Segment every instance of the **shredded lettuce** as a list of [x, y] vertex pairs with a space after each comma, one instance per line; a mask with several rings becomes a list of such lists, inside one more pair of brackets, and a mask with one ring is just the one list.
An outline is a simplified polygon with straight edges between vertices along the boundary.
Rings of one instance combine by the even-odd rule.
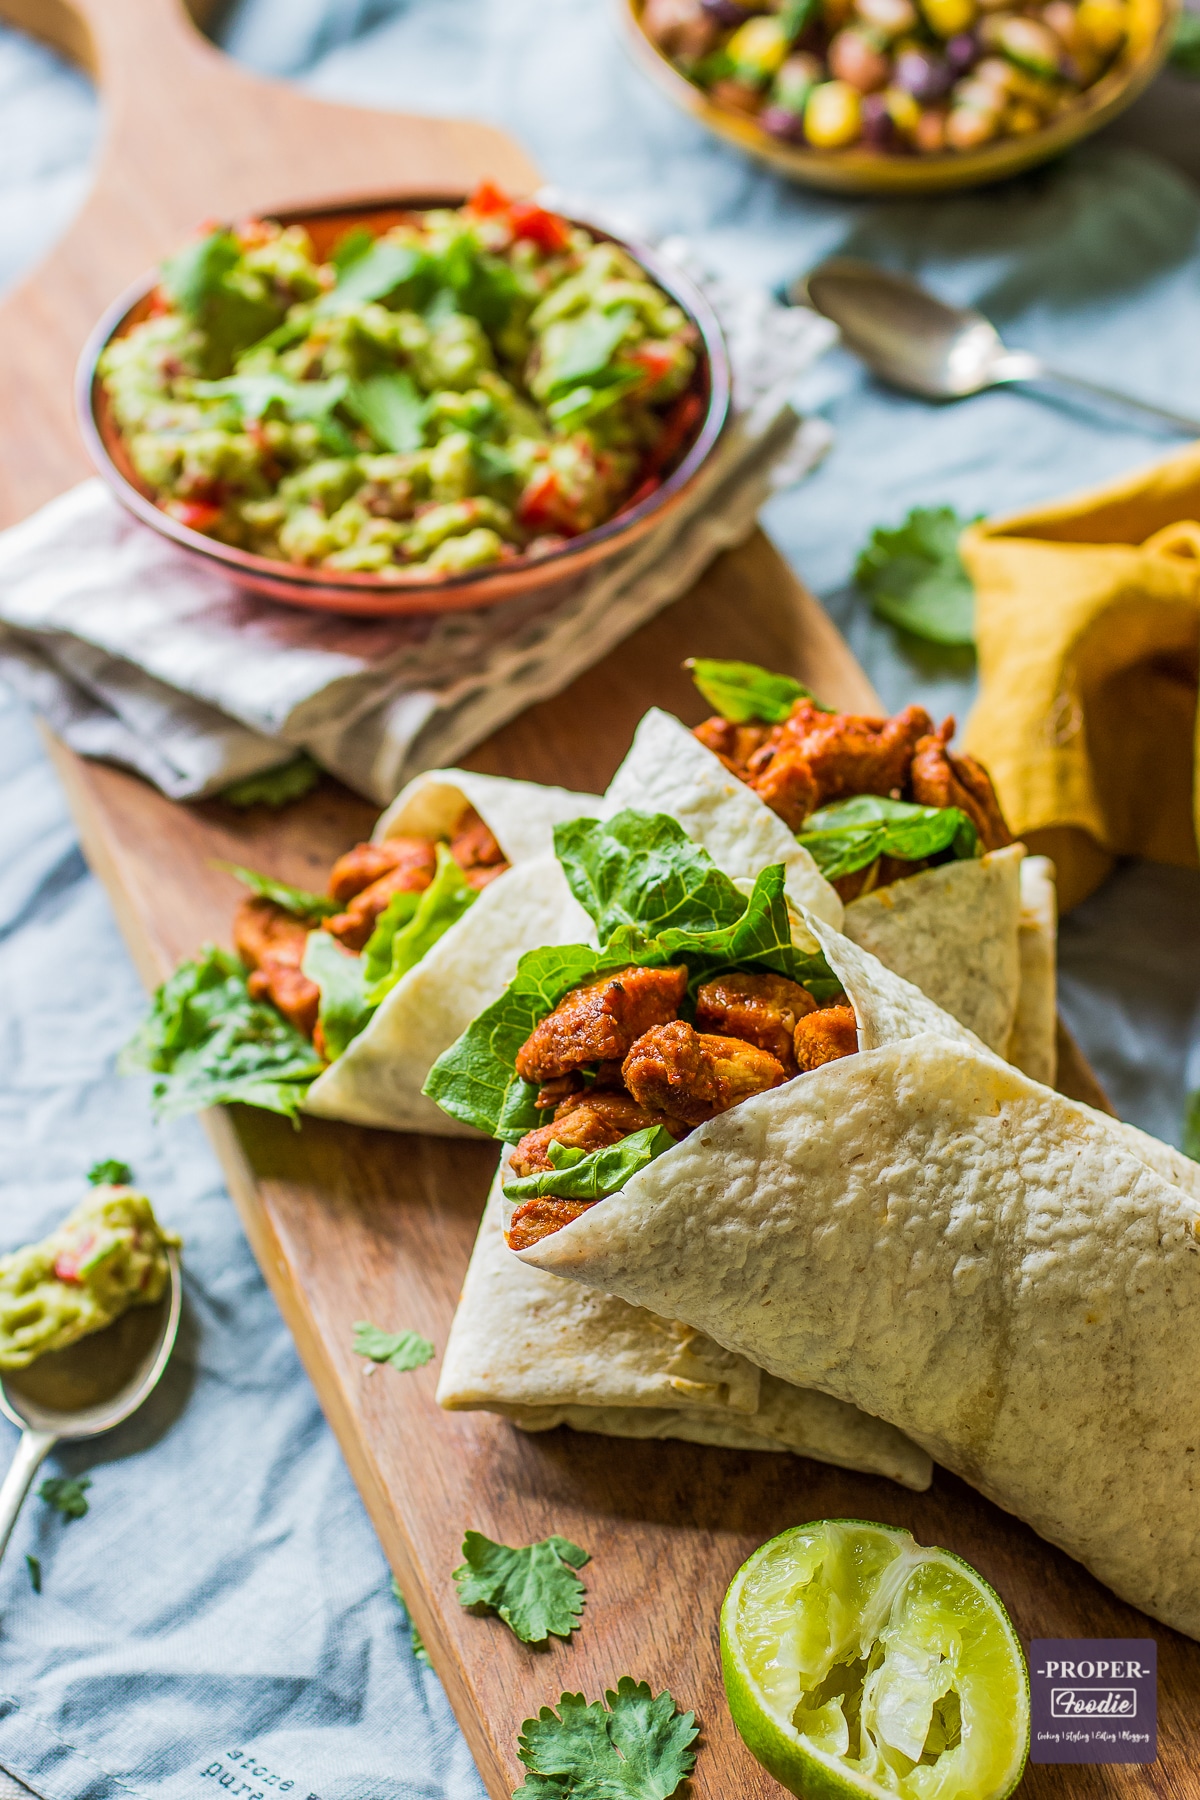
[[220, 863], [216, 866], [225, 868], [256, 895], [267, 899], [301, 920], [310, 921], [320, 920], [336, 915], [341, 909], [340, 904], [320, 895], [288, 885], [239, 865]]
[[933, 808], [879, 796], [863, 795], [827, 806], [810, 816], [797, 841], [810, 852], [827, 881], [859, 871], [883, 855], [906, 861], [919, 861], [951, 850], [955, 859], [968, 860], [980, 854], [978, 834], [974, 823], [957, 807]]
[[797, 700], [807, 699], [822, 712], [830, 712], [805, 685], [788, 676], [774, 673], [751, 663], [698, 658], [690, 658], [685, 663], [700, 694], [719, 716], [734, 724], [753, 722], [777, 724], [786, 720]]
[[376, 1006], [471, 906], [478, 897], [444, 843], [436, 846], [437, 867], [433, 880], [425, 890], [416, 894], [396, 894], [381, 916], [365, 948], [363, 958], [366, 999]]
[[302, 965], [303, 973], [320, 988], [319, 1021], [326, 1051], [331, 1061], [340, 1056], [369, 1021], [375, 1009], [367, 1000], [362, 959], [346, 950], [327, 932], [315, 929], [308, 936]]
[[250, 998], [245, 970], [234, 956], [210, 944], [195, 961], [185, 962], [156, 990], [149, 1015], [118, 1061], [122, 1073], [149, 1072], [154, 1076], [153, 1101], [159, 1116], [169, 1117], [219, 1104], [240, 1102], [278, 1112], [295, 1120], [309, 1087], [323, 1067], [311, 1044], [269, 1004]]
[[641, 1169], [672, 1146], [675, 1140], [664, 1127], [651, 1127], [632, 1134], [615, 1144], [590, 1153], [551, 1142], [546, 1150], [553, 1169], [505, 1182], [503, 1189], [505, 1197], [516, 1202], [547, 1196], [588, 1201], [601, 1199], [617, 1191]]

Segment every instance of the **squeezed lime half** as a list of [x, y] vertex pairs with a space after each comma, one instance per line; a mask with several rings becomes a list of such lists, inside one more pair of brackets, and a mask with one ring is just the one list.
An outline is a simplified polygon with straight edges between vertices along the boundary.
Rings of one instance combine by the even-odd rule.
[[805, 1800], [848, 1800], [866, 1795], [914, 1800], [1006, 1800], [1022, 1776], [1029, 1745], [1029, 1677], [1022, 1648], [999, 1596], [973, 1568], [946, 1550], [922, 1547], [903, 1529], [857, 1520], [822, 1520], [793, 1528], [765, 1544], [738, 1571], [722, 1605], [720, 1635], [725, 1687], [736, 1727], [749, 1748], [779, 1782]]

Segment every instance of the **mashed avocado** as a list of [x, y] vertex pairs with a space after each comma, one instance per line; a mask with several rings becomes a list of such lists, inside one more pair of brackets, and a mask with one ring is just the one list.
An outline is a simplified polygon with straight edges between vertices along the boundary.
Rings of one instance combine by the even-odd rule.
[[465, 208], [413, 214], [378, 237], [355, 227], [321, 264], [304, 229], [260, 221], [212, 231], [165, 263], [149, 316], [106, 346], [98, 370], [136, 473], [161, 507], [180, 521], [238, 548], [293, 563], [421, 580], [546, 550], [609, 519], [635, 494], [650, 493], [691, 435], [700, 407], [688, 390], [695, 364], [695, 327], [623, 250], [540, 208], [510, 201], [486, 184]]
[[152, 1304], [161, 1298], [169, 1274], [167, 1246], [177, 1246], [181, 1240], [160, 1229], [148, 1198], [129, 1188], [104, 1185], [88, 1196], [47, 1239], [0, 1258], [0, 1369], [23, 1369], [45, 1352], [64, 1349], [84, 1336], [104, 1328], [132, 1305]]

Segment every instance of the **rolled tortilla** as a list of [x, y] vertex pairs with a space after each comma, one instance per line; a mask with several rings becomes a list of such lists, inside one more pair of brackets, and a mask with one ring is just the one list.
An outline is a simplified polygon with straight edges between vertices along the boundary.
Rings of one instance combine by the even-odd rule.
[[776, 1380], [689, 1327], [667, 1321], [623, 1301], [527, 1267], [507, 1250], [502, 1233], [502, 1169], [496, 1174], [445, 1353], [436, 1399], [447, 1410], [490, 1410], [533, 1432], [565, 1424], [574, 1429], [632, 1438], [674, 1438], [726, 1447], [794, 1452], [823, 1462], [885, 1476], [919, 1491], [932, 1479], [930, 1459], [897, 1430], [827, 1396]]
[[1056, 974], [1057, 900], [1054, 863], [1044, 856], [1026, 856], [1020, 867], [1020, 915], [1018, 937], [1020, 976], [1017, 1009], [1005, 1058], [1035, 1080], [1054, 1087], [1057, 1075], [1057, 1025]]
[[800, 1076], [721, 1115], [646, 1167], [624, 1189], [523, 1253], [521, 1261], [684, 1321], [782, 1380], [814, 1387], [889, 1422], [1158, 1620], [1200, 1637], [1200, 1504], [1194, 1372], [1200, 1361], [1200, 1186], [1178, 1153], [1027, 1078], [859, 947], [812, 921], [858, 1015], [861, 1052]]
[[364, 1030], [314, 1082], [303, 1106], [308, 1113], [365, 1125], [443, 1135], [475, 1135], [423, 1096], [421, 1089], [432, 1064], [478, 1013], [501, 994], [525, 950], [547, 944], [595, 941], [592, 921], [572, 896], [553, 852], [553, 828], [564, 820], [601, 811], [604, 803], [596, 796], [452, 769], [428, 772], [412, 781], [376, 824], [374, 841], [407, 834], [445, 840], [452, 834], [466, 807], [473, 806], [494, 834], [511, 867], [481, 890], [478, 898], [386, 996]]

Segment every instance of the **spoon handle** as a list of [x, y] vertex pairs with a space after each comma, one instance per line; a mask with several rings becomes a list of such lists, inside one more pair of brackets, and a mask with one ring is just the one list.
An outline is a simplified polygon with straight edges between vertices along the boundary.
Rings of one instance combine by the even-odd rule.
[[998, 360], [992, 371], [992, 381], [998, 383], [1041, 380], [1062, 385], [1153, 418], [1191, 436], [1200, 436], [1200, 419], [1177, 413], [1169, 409], [1050, 366], [1031, 353], [1023, 351], [1010, 351]]
[[46, 1456], [57, 1441], [56, 1435], [27, 1428], [22, 1434], [16, 1453], [0, 1488], [0, 1557], [3, 1556], [20, 1510], [35, 1475]]

